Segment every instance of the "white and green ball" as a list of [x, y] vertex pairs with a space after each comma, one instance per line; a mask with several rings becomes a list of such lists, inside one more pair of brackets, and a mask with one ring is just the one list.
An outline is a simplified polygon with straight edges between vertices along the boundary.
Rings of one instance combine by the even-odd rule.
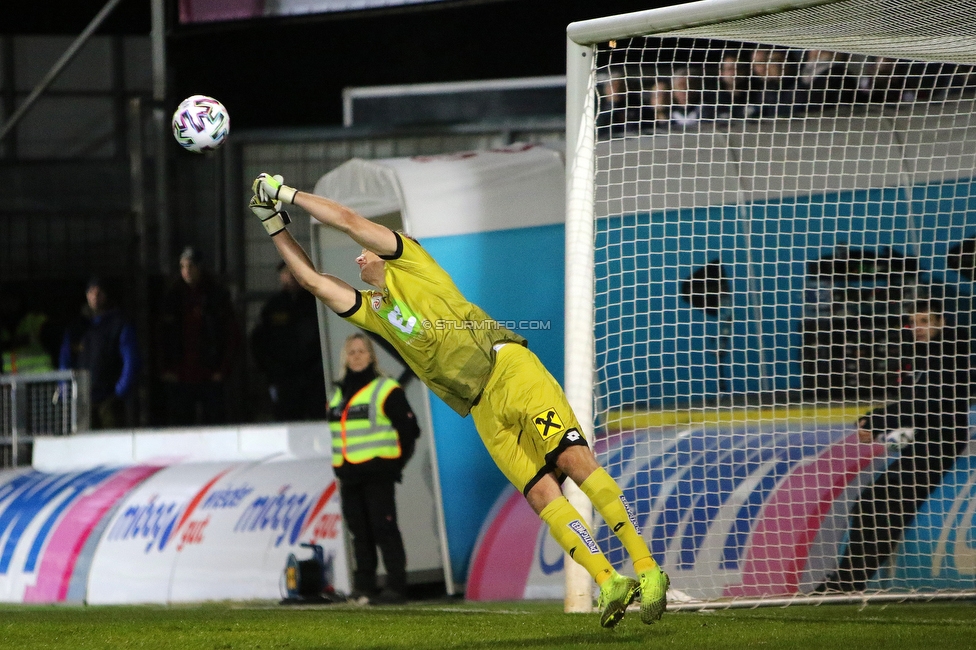
[[217, 149], [226, 141], [230, 128], [230, 119], [228, 111], [220, 101], [206, 95], [193, 95], [182, 101], [174, 113], [172, 120], [172, 128], [175, 139], [184, 149], [196, 153], [201, 153]]

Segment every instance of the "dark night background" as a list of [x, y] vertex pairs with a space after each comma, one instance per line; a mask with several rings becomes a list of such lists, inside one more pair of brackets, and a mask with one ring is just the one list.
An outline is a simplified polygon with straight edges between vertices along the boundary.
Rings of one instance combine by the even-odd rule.
[[[344, 87], [509, 78], [565, 74], [565, 28], [573, 21], [676, 4], [667, 0], [473, 0], [282, 19], [265, 19], [179, 26], [175, 1], [168, 2], [167, 54], [170, 98], [200, 93], [217, 97], [231, 110], [236, 128], [339, 125], [342, 119], [341, 92]], [[78, 35], [105, 4], [105, 0], [62, 0], [19, 5], [16, 13], [5, 15], [2, 33]], [[149, 0], [123, 0], [99, 31], [103, 33], [148, 34], [151, 24]]]

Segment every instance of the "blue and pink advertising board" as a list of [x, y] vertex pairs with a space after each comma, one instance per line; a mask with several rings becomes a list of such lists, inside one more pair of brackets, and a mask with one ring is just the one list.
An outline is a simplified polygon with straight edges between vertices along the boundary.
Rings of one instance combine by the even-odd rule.
[[0, 601], [13, 602], [163, 603], [227, 599], [281, 599], [281, 580], [288, 555], [311, 556], [301, 543], [320, 544], [333, 562], [337, 589], [348, 591], [345, 546], [336, 486], [329, 462], [320, 458], [278, 459], [259, 461], [198, 462], [101, 467], [74, 471], [50, 472], [23, 470], [0, 473]]
[[[849, 511], [861, 488], [898, 453], [880, 444], [860, 444], [850, 423], [825, 424], [800, 420], [782, 420], [766, 424], [727, 423], [615, 433], [596, 444], [601, 460], [620, 483], [657, 560], [670, 572], [672, 587], [691, 599], [788, 596], [811, 591], [836, 565], [836, 559], [846, 544]], [[961, 456], [911, 524], [881, 581], [868, 586], [902, 589], [976, 589], [976, 468], [971, 451]], [[564, 595], [564, 555], [520, 494], [511, 488], [500, 496], [483, 527], [471, 561], [466, 596], [473, 600], [560, 598]], [[621, 544], [601, 521], [596, 531], [598, 541], [618, 570], [633, 572]]]

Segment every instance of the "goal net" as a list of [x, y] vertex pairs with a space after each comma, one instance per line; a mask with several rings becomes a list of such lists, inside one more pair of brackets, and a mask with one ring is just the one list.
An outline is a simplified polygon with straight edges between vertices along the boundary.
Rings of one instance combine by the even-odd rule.
[[[672, 576], [672, 607], [973, 595], [976, 591], [976, 472], [970, 444], [971, 350], [976, 247], [976, 3], [942, 0], [859, 0], [807, 2], [721, 0], [575, 23], [568, 30], [567, 394], [583, 422], [593, 422], [593, 448], [624, 490], [655, 557]], [[610, 530], [597, 519], [598, 539], [617, 568], [631, 573], [628, 557]], [[588, 577], [567, 576], [567, 609], [578, 593], [590, 607]]]

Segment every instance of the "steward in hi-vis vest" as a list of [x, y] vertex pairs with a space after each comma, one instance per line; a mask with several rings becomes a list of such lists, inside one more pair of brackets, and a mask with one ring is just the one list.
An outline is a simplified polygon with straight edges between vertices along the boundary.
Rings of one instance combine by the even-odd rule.
[[[353, 576], [352, 600], [395, 603], [406, 600], [406, 555], [396, 516], [395, 484], [401, 480], [403, 467], [413, 454], [419, 431], [416, 418], [398, 381], [377, 374], [375, 353], [364, 335], [358, 333], [346, 341], [346, 371], [329, 404], [328, 417], [332, 437], [333, 464], [339, 487], [343, 516], [351, 537], [356, 566]], [[387, 574], [383, 592], [377, 589], [378, 548], [382, 555]]]

